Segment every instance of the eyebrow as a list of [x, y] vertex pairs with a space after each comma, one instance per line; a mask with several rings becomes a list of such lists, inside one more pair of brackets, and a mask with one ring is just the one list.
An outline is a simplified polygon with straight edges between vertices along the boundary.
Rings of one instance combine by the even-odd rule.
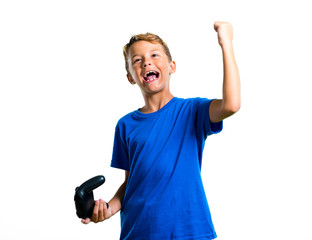
[[134, 57], [133, 55], [131, 59], [135, 58], [135, 57], [139, 55], [134, 55]]

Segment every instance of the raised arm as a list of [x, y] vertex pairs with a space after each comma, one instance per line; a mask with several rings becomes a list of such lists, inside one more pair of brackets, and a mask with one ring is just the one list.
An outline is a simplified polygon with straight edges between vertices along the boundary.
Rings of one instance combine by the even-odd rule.
[[234, 55], [232, 40], [233, 40], [233, 28], [230, 23], [218, 21], [214, 23], [214, 28], [217, 33], [219, 45], [221, 46], [223, 58], [223, 68], [224, 72], [223, 85], [223, 95], [222, 99], [215, 100], [211, 102], [209, 112], [211, 122], [219, 122], [237, 112], [240, 108], [240, 79], [239, 72]]

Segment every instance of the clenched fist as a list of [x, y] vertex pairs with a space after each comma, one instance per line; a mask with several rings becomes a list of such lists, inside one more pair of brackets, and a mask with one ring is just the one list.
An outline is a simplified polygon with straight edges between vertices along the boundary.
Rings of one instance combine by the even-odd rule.
[[227, 22], [216, 21], [214, 24], [214, 28], [218, 35], [218, 41], [221, 47], [222, 47], [233, 44], [232, 43], [233, 37], [233, 28], [231, 24]]

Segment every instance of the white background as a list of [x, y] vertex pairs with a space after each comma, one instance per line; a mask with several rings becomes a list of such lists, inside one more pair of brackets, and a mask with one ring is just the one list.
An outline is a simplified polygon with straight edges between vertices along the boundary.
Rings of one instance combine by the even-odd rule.
[[95, 191], [95, 197], [110, 200], [124, 179], [123, 171], [110, 168], [114, 129], [118, 119], [129, 112], [143, 106], [143, 99], [137, 86], [132, 86], [127, 82], [122, 50], [132, 34], [151, 32], [158, 34], [167, 42], [177, 66], [177, 71], [171, 78], [171, 88], [174, 95], [180, 97], [196, 97], [221, 98], [223, 76], [221, 52], [213, 26], [215, 20], [230, 21], [234, 27], [234, 49], [241, 76], [242, 102], [241, 111], [224, 122], [223, 133], [208, 138], [204, 154], [202, 174], [215, 227], [220, 240], [312, 240], [311, 151], [311, 69], [312, 41], [311, 30], [312, 16], [308, 1], [220, 1], [184, 1], [180, 0], [152, 1], [65, 1], [13, 1], [0, 1], [0, 195], [0, 239], [106, 239], [111, 240], [118, 239], [120, 229], [119, 213], [104, 223], [84, 225], [76, 218], [73, 198], [75, 187], [91, 177], [102, 173], [106, 178], [106, 183]]

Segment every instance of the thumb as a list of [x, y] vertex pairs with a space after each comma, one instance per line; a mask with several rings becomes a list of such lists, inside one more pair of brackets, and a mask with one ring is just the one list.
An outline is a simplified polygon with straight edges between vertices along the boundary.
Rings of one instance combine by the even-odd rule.
[[112, 216], [112, 212], [108, 203], [109, 202], [105, 202], [104, 200], [104, 215], [105, 219], [107, 219], [111, 217]]
[[84, 224], [87, 224], [91, 222], [91, 219], [89, 218], [85, 218], [87, 219], [83, 219], [80, 221]]

